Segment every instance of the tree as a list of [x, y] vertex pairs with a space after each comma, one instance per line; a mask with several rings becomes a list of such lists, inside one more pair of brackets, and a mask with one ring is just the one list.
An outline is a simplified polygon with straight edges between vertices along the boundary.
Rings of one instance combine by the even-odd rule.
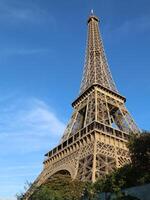
[[30, 200], [77, 200], [81, 199], [83, 193], [83, 189], [85, 188], [86, 183], [84, 183], [78, 180], [71, 180], [70, 176], [66, 175], [58, 174], [51, 178], [43, 185], [37, 189], [35, 193], [31, 196]]
[[117, 194], [118, 196], [120, 195], [120, 198], [124, 198], [121, 195], [122, 195], [121, 191], [122, 189], [130, 187], [139, 185], [150, 182], [150, 167], [149, 169], [150, 163], [150, 133], [146, 132], [143, 133], [139, 135], [134, 134], [131, 138], [128, 145], [130, 154], [131, 156], [131, 163], [124, 166], [118, 169], [117, 169], [112, 173], [100, 179], [94, 184], [94, 188], [95, 192], [113, 192]]
[[[32, 183], [31, 183], [27, 181], [26, 180], [24, 187], [24, 191], [27, 191], [32, 185]], [[21, 192], [17, 194], [16, 195], [17, 200], [23, 200], [24, 196], [24, 192]]]
[[51, 190], [46, 186], [43, 186], [35, 192], [31, 197], [30, 199], [33, 200], [57, 200], [58, 199], [57, 196], [59, 195], [55, 194], [55, 192]]
[[148, 170], [149, 172], [150, 168], [150, 138], [150, 134], [149, 132], [145, 132], [141, 134], [136, 136], [132, 136], [128, 145], [130, 153], [131, 160], [134, 167], [135, 168], [137, 168], [143, 171]]

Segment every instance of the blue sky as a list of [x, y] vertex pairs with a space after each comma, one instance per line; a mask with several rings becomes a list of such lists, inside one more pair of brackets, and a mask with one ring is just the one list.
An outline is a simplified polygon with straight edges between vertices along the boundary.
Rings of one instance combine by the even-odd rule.
[[86, 27], [86, 21], [91, 8], [93, 8], [96, 14], [100, 19], [100, 26], [108, 61], [114, 78], [118, 88], [121, 94], [127, 97], [127, 107], [141, 129], [150, 130], [149, 118], [150, 110], [150, 21], [150, 2], [147, 0], [128, 0], [124, 1], [116, 0], [63, 0], [35, 0], [0, 0], [0, 76], [0, 180], [0, 200], [13, 200], [15, 194], [23, 190], [24, 184], [27, 180], [32, 182], [42, 169], [42, 162], [44, 158], [44, 153], [57, 144], [63, 132], [65, 126], [72, 112], [71, 104], [78, 94], [84, 61], [87, 25]]

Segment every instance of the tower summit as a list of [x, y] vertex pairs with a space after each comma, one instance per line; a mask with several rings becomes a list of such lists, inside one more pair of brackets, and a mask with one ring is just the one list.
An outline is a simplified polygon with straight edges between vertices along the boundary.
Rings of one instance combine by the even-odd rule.
[[[53, 174], [67, 171], [74, 180], [76, 178], [85, 181], [91, 181], [93, 182], [97, 179], [111, 172], [116, 168], [118, 168], [129, 162], [130, 162], [129, 152], [126, 145], [131, 134], [140, 132], [140, 131], [125, 106], [126, 99], [118, 92], [109, 69], [99, 29], [99, 19], [94, 14], [92, 10], [87, 22], [88, 28], [88, 33], [85, 62], [79, 95], [72, 104], [73, 108], [73, 113], [59, 144], [59, 145], [45, 154], [44, 166], [43, 170], [39, 176], [34, 182], [33, 186], [39, 186], [49, 179]], [[35, 187], [31, 187], [25, 196], [27, 200]]]
[[80, 93], [84, 92], [87, 88], [93, 84], [99, 84], [115, 92], [117, 92], [117, 90], [114, 82], [111, 75], [106, 58], [103, 46], [102, 40], [100, 35], [99, 26], [99, 20], [94, 14], [93, 10], [91, 10], [91, 14], [90, 15], [87, 23], [88, 25], [88, 34], [87, 43], [86, 54], [86, 58], [81, 86]]

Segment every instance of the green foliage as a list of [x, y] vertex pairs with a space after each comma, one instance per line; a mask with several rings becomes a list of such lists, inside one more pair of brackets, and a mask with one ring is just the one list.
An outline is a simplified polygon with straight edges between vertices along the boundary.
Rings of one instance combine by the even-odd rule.
[[[24, 191], [26, 191], [31, 187], [32, 183], [31, 183], [27, 181], [26, 180], [24, 187]], [[16, 194], [16, 196], [17, 200], [22, 200], [24, 196], [24, 193], [22, 191], [20, 194]]]
[[131, 166], [129, 165], [125, 165], [125, 166], [117, 170], [110, 174], [105, 176], [104, 178], [97, 180], [95, 184], [94, 185], [95, 190], [101, 192], [117, 192], [121, 189], [127, 187], [129, 187], [134, 183], [135, 177], [131, 175], [133, 175], [133, 170]]
[[126, 198], [127, 197], [122, 197], [122, 193], [121, 191], [122, 189], [134, 186], [145, 184], [150, 182], [150, 167], [149, 169], [150, 163], [150, 134], [145, 132], [146, 133], [144, 133], [140, 135], [131, 137], [130, 141], [129, 142], [129, 149], [131, 156], [131, 164], [126, 165], [121, 168], [117, 169], [117, 170], [101, 179], [97, 180], [98, 181], [94, 184], [94, 188], [95, 192], [113, 192], [117, 194], [118, 195], [118, 199], [122, 198]]
[[130, 153], [132, 164], [135, 167], [133, 168], [137, 168], [143, 171], [150, 170], [149, 165], [150, 167], [150, 133], [146, 132], [143, 133], [139, 135], [141, 136], [135, 136], [131, 137], [130, 141], [128, 145]]
[[49, 180], [48, 181], [48, 182], [37, 189], [35, 193], [31, 196], [30, 200], [79, 200], [82, 196], [83, 190], [86, 186], [86, 184], [80, 181], [76, 180], [72, 181], [70, 177], [70, 176], [67, 175], [57, 174]]
[[31, 198], [31, 200], [55, 200], [59, 198], [56, 192], [55, 192], [51, 190], [48, 190], [50, 189], [46, 186], [43, 186], [35, 192]]
[[83, 189], [81, 200], [95, 200], [96, 199], [96, 195], [98, 194], [95, 193], [94, 184], [90, 182], [87, 182], [85, 185], [85, 187]]

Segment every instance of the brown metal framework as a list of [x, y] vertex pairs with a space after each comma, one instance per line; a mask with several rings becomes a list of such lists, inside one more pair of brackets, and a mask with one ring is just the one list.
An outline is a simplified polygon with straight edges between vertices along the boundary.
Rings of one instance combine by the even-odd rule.
[[39, 186], [45, 182], [49, 178], [58, 171], [67, 170], [73, 179], [77, 178], [84, 181], [86, 180], [94, 182], [98, 178], [131, 161], [130, 160], [128, 149], [126, 145], [131, 133], [138, 133], [140, 131], [125, 106], [126, 99], [118, 93], [110, 72], [104, 51], [104, 49], [98, 26], [99, 20], [97, 17], [92, 14], [91, 15], [88, 20], [88, 34], [86, 54], [86, 58], [79, 96], [72, 104], [74, 110], [71, 118], [62, 137], [60, 144], [45, 155], [44, 168], [41, 173], [27, 193], [26, 198], [31, 194], [35, 187]]

